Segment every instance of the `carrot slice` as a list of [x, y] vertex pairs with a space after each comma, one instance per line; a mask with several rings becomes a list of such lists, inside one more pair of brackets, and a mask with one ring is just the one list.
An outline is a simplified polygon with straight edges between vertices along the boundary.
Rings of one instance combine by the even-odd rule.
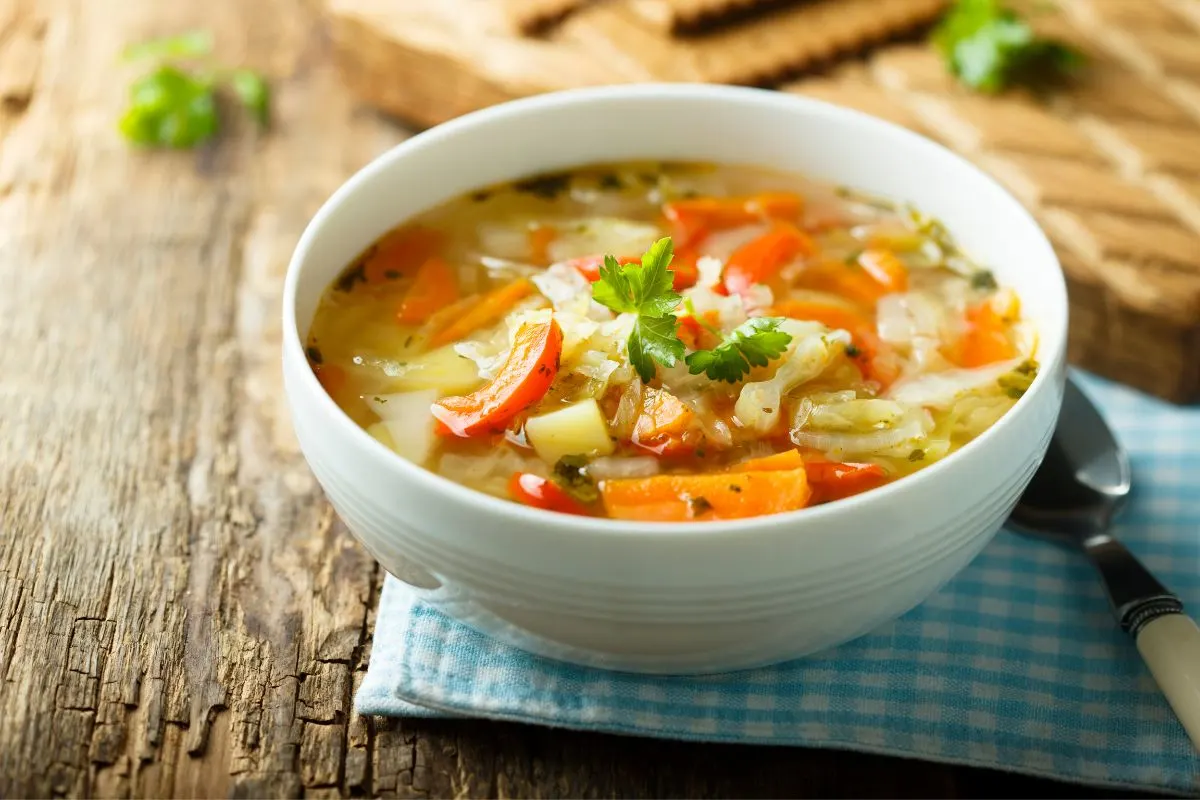
[[[604, 254], [577, 258], [569, 260], [565, 263], [573, 267], [588, 280], [592, 282], [599, 280], [600, 275], [599, 271], [605, 260]], [[619, 265], [639, 264], [641, 260], [639, 256], [622, 256], [616, 258]]]
[[[695, 284], [699, 276], [696, 264], [697, 258], [695, 254], [687, 251], [676, 253], [670, 265], [673, 275], [673, 290], [681, 291]], [[599, 280], [601, 267], [606, 259], [602, 254], [571, 259], [565, 263], [573, 267], [588, 280], [592, 282]], [[619, 265], [640, 264], [642, 259], [637, 256], [622, 256], [616, 258]]]
[[704, 349], [716, 344], [717, 335], [711, 329], [718, 329], [720, 321], [719, 315], [714, 309], [702, 313], [699, 318], [689, 314], [679, 318], [677, 334], [684, 343], [686, 347], [692, 350]]
[[805, 448], [803, 453], [796, 448], [769, 456], [750, 460], [732, 468], [736, 471], [763, 471], [804, 469], [812, 492], [812, 502], [817, 503], [840, 499], [875, 488], [887, 482], [886, 472], [879, 465], [867, 463], [844, 463], [828, 461], [821, 452]]
[[997, 313], [990, 302], [985, 302], [969, 309], [966, 314], [967, 330], [956, 345], [951, 348], [950, 358], [962, 368], [974, 368], [1016, 357], [1017, 351], [1010, 339], [1004, 319]]
[[452, 396], [441, 399], [432, 405], [431, 412], [439, 424], [438, 433], [464, 437], [503, 432], [508, 423], [518, 414], [541, 399], [550, 387], [557, 373], [562, 349], [563, 335], [558, 323], [552, 320], [546, 323], [526, 323], [517, 331], [512, 350], [492, 381], [466, 396]]
[[407, 226], [386, 235], [363, 264], [363, 274], [367, 283], [373, 285], [397, 279], [417, 269], [438, 253], [446, 239], [441, 232], [422, 226]]
[[792, 224], [780, 223], [767, 233], [751, 241], [734, 251], [727, 261], [723, 276], [724, 287], [732, 294], [741, 294], [755, 284], [769, 279], [781, 268], [802, 254], [810, 254], [815, 249], [812, 240]]
[[881, 248], [869, 248], [861, 253], [858, 259], [858, 263], [875, 281], [884, 290], [883, 294], [903, 292], [907, 291], [908, 285], [908, 269], [901, 260], [892, 250]]
[[673, 455], [692, 449], [684, 437], [695, 416], [694, 412], [674, 395], [666, 390], [647, 387], [643, 393], [642, 410], [635, 423], [631, 441], [634, 445], [660, 455]]
[[556, 512], [579, 515], [589, 515], [588, 509], [584, 505], [568, 494], [550, 480], [531, 473], [518, 472], [513, 474], [508, 485], [509, 494], [513, 499], [526, 505]]
[[411, 325], [421, 324], [439, 310], [456, 302], [460, 298], [456, 277], [452, 268], [445, 260], [435, 257], [425, 261], [418, 271], [415, 280], [400, 304], [397, 317], [402, 324]]
[[748, 460], [734, 466], [730, 470], [740, 472], [769, 471], [801, 469], [805, 468], [805, 462], [799, 451], [795, 449], [791, 449], [772, 455]]
[[534, 285], [524, 277], [500, 287], [488, 293], [445, 327], [433, 334], [429, 340], [429, 346], [434, 347], [444, 345], [461, 339], [477, 330], [493, 324], [502, 318], [514, 305], [534, 291]]
[[550, 245], [558, 236], [557, 228], [547, 225], [537, 225], [529, 230], [528, 239], [531, 263], [541, 265], [549, 264], [550, 260], [548, 250]]
[[841, 463], [809, 459], [805, 466], [807, 476], [813, 492], [813, 501], [820, 503], [841, 499], [879, 487], [888, 481], [886, 473], [879, 465], [867, 463]]
[[663, 206], [664, 215], [673, 228], [677, 248], [693, 246], [701, 241], [712, 231], [755, 222], [764, 219], [797, 220], [803, 210], [804, 202], [800, 195], [786, 192], [767, 192], [749, 196], [724, 198], [708, 197], [684, 199], [668, 203]]
[[745, 518], [799, 509], [805, 506], [811, 494], [804, 469], [689, 475], [658, 475], [647, 478], [618, 479], [601, 482], [600, 493], [608, 516], [617, 519], [652, 521], [721, 520]]
[[344, 369], [334, 364], [322, 364], [314, 367], [314, 371], [319, 382], [328, 395], [333, 396], [340, 391], [345, 384], [347, 376]]

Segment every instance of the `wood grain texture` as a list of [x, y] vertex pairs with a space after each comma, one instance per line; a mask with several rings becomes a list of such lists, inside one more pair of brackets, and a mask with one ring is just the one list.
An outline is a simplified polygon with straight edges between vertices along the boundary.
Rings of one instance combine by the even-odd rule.
[[[334, 517], [297, 450], [281, 399], [278, 346], [281, 279], [292, 247], [307, 220], [332, 189], [371, 157], [407, 134], [348, 101], [331, 65], [329, 40], [309, 0], [211, 0], [171, 3], [154, 0], [0, 1], [0, 342], [0, 643], [0, 797], [690, 796], [1096, 794], [1091, 791], [989, 773], [870, 756], [785, 749], [687, 745], [472, 722], [403, 722], [363, 719], [353, 714], [350, 700], [366, 664], [380, 573]], [[129, 77], [114, 57], [124, 43], [198, 26], [214, 30], [222, 59], [251, 65], [270, 74], [275, 94], [275, 129], [265, 137], [235, 121], [216, 146], [197, 153], [132, 152], [113, 132]]]

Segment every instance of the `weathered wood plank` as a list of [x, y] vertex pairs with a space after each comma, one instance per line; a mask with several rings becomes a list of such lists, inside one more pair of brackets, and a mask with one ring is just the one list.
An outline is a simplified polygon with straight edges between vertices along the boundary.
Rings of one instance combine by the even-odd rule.
[[[278, 360], [280, 287], [289, 252], [306, 221], [337, 183], [406, 133], [351, 105], [333, 74], [315, 0], [207, 0], [180, 4], [145, 0], [0, 0], [0, 342], [0, 590], [0, 796], [597, 796], [982, 793], [993, 776], [910, 762], [795, 750], [682, 745], [479, 723], [370, 721], [353, 715], [350, 698], [364, 668], [380, 574], [335, 519], [296, 449], [282, 401]], [[142, 153], [127, 149], [112, 129], [130, 73], [114, 59], [124, 43], [193, 27], [212, 29], [224, 60], [261, 67], [274, 79], [276, 127], [267, 137], [236, 123], [218, 145], [196, 154]], [[1006, 779], [1009, 792], [1057, 791], [1047, 784]]]

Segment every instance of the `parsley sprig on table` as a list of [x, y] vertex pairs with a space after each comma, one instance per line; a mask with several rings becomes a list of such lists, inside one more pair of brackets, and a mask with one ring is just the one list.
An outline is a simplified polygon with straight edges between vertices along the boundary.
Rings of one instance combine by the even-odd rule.
[[184, 68], [176, 61], [205, 59], [212, 50], [212, 38], [207, 32], [199, 31], [131, 45], [123, 53], [123, 60], [156, 60], [160, 62], [156, 68], [133, 83], [130, 90], [130, 103], [119, 121], [119, 129], [128, 140], [138, 145], [178, 148], [191, 148], [214, 137], [220, 126], [217, 98], [218, 89], [227, 87], [264, 128], [269, 120], [269, 92], [263, 77], [247, 69]]
[[933, 33], [933, 41], [952, 73], [966, 86], [983, 93], [997, 93], [1014, 84], [1039, 82], [1071, 72], [1083, 63], [1082, 55], [1065, 44], [1038, 36], [1027, 22], [998, 0], [957, 0]]
[[678, 335], [678, 318], [675, 313], [684, 298], [673, 289], [674, 273], [669, 267], [673, 254], [672, 240], [668, 237], [658, 240], [643, 256], [640, 263], [620, 265], [612, 255], [606, 256], [597, 281], [593, 286], [593, 300], [616, 312], [636, 314], [636, 319], [627, 343], [630, 362], [644, 382], [649, 382], [656, 376], [656, 362], [670, 368], [683, 359], [692, 375], [703, 373], [710, 379], [737, 383], [753, 366], [764, 366], [784, 352], [792, 337], [778, 328], [782, 320], [777, 318], [753, 318], [742, 324], [713, 349], [696, 351], [684, 357], [686, 347]]

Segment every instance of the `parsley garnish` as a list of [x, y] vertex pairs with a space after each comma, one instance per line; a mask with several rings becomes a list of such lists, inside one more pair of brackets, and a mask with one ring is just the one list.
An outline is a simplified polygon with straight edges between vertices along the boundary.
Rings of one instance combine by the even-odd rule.
[[933, 33], [933, 41], [951, 72], [966, 86], [981, 92], [996, 93], [1014, 84], [1029, 83], [1070, 72], [1082, 64], [1082, 55], [1063, 43], [1038, 37], [1027, 23], [998, 0], [958, 0]]
[[178, 148], [191, 148], [217, 135], [220, 125], [216, 91], [226, 85], [264, 128], [269, 120], [269, 93], [264, 78], [249, 70], [187, 69], [172, 61], [176, 59], [199, 59], [208, 55], [212, 46], [211, 34], [200, 31], [128, 46], [122, 55], [125, 60], [156, 59], [161, 62], [154, 70], [135, 81], [130, 88], [129, 104], [119, 122], [119, 129], [128, 140], [138, 145]]
[[[766, 366], [770, 360], [779, 357], [793, 338], [778, 328], [783, 319], [760, 317], [749, 319], [732, 332], [716, 348], [693, 352], [685, 357], [685, 347], [678, 335], [678, 320], [675, 312], [683, 299], [673, 288], [674, 274], [668, 267], [672, 258], [672, 240], [667, 237], [656, 242], [642, 257], [640, 264], [620, 265], [612, 255], [606, 255], [599, 279], [593, 284], [592, 299], [615, 312], [636, 314], [637, 318], [628, 340], [629, 361], [645, 383], [656, 377], [656, 362], [670, 368], [680, 360], [685, 360], [691, 374], [705, 374], [710, 379], [736, 383], [754, 366]], [[695, 310], [688, 300], [684, 307], [695, 317]], [[715, 336], [721, 332], [705, 325]]]
[[669, 368], [684, 356], [685, 348], [676, 331], [677, 319], [673, 312], [683, 298], [673, 290], [674, 273], [668, 268], [673, 254], [671, 238], [667, 237], [656, 242], [642, 257], [640, 264], [620, 265], [612, 255], [606, 255], [599, 279], [593, 285], [593, 300], [618, 313], [632, 313], [638, 316], [628, 340], [628, 351], [631, 364], [645, 383], [652, 380], [656, 373], [655, 361]]
[[766, 366], [771, 359], [779, 358], [793, 338], [778, 328], [783, 319], [771, 317], [756, 317], [748, 320], [728, 335], [721, 344], [710, 350], [697, 351], [687, 356], [686, 360], [691, 374], [703, 373], [710, 379], [736, 383], [754, 366]]

